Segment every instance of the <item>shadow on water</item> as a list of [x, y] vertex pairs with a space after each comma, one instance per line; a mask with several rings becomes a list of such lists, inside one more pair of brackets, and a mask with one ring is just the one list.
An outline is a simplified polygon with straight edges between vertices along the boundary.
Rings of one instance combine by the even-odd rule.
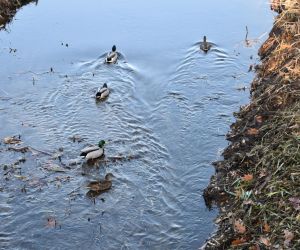
[[[44, 248], [139, 249], [197, 249], [214, 229], [212, 221], [217, 211], [208, 211], [201, 196], [202, 191], [212, 174], [211, 161], [218, 159], [220, 150], [226, 145], [224, 135], [232, 121], [231, 113], [248, 100], [248, 92], [237, 92], [236, 86], [248, 84], [253, 75], [247, 72], [255, 48], [232, 48], [232, 44], [239, 42], [243, 30], [227, 40], [217, 30], [207, 37], [212, 46], [208, 54], [200, 50], [200, 42], [190, 43], [199, 40], [199, 27], [195, 20], [209, 18], [207, 12], [216, 11], [218, 22], [224, 20], [220, 17], [230, 8], [244, 12], [243, 21], [248, 22], [259, 5], [262, 13], [267, 13], [267, 5], [261, 0], [239, 7], [236, 1], [217, 8], [219, 1], [208, 2], [205, 10], [197, 0], [191, 0], [192, 8], [185, 3], [156, 1], [142, 4], [136, 0], [132, 3], [118, 2], [120, 8], [109, 25], [103, 25], [108, 17], [106, 12], [99, 16], [97, 11], [111, 8], [113, 3], [93, 0], [87, 6], [84, 1], [48, 1], [44, 0], [36, 7], [27, 8], [20, 12], [11, 27], [11, 33], [0, 33], [0, 60], [6, 60], [6, 68], [0, 68], [0, 76], [3, 80], [0, 84], [0, 137], [21, 134], [22, 146], [30, 146], [24, 153], [18, 152], [2, 142], [0, 146], [0, 216], [2, 222], [0, 228], [0, 246], [14, 248], [38, 248], [42, 241]], [[105, 156], [89, 165], [78, 156], [81, 149], [90, 144], [97, 144], [100, 138], [106, 140]], [[103, 179], [108, 172], [114, 175], [111, 189], [103, 193], [91, 193], [86, 186], [93, 180]], [[106, 49], [116, 42], [120, 48], [118, 64], [109, 65], [104, 63]], [[94, 97], [96, 89], [107, 82], [111, 94], [105, 101], [97, 102]], [[224, 32], [230, 33], [241, 28], [230, 18]], [[74, 29], [74, 22], [83, 8], [90, 11]], [[31, 26], [33, 37], [24, 36], [23, 30], [26, 25]], [[255, 20], [260, 32], [265, 31], [269, 26], [260, 27], [262, 20]], [[155, 18], [149, 18], [147, 10], [155, 10]], [[17, 53], [9, 53], [8, 47], [18, 47]], [[201, 31], [209, 32], [202, 24]], [[132, 6], [142, 11], [132, 11]], [[41, 42], [47, 36], [48, 43]], [[34, 16], [40, 24], [32, 21]], [[20, 36], [25, 38], [20, 44]], [[119, 24], [117, 36], [115, 29]], [[91, 23], [99, 24], [96, 28]], [[159, 5], [161, 12], [156, 11]]]

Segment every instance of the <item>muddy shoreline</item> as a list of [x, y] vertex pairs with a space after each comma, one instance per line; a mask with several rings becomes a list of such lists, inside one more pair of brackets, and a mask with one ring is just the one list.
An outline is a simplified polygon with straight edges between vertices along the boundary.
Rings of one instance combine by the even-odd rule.
[[0, 0], [0, 30], [3, 29], [5, 29], [6, 25], [11, 21], [18, 10], [19, 9], [23, 6], [28, 4], [32, 2], [38, 3], [38, 0]]
[[203, 249], [300, 249], [300, 243], [300, 135], [300, 42], [300, 3], [296, 0], [273, 0], [270, 8], [278, 13], [268, 39], [264, 43], [258, 52], [262, 63], [256, 67], [256, 76], [251, 86], [251, 103], [241, 107], [239, 112], [235, 113], [236, 122], [231, 125], [231, 130], [227, 135], [230, 144], [223, 153], [224, 160], [214, 163], [216, 174], [212, 177], [209, 185], [205, 190], [203, 195], [209, 207], [218, 206], [221, 212], [216, 220], [218, 229], [212, 237], [206, 243]]

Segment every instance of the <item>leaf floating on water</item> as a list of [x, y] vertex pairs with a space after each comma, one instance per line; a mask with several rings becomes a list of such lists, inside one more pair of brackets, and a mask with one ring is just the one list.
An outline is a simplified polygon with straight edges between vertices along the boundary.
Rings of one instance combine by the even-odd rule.
[[57, 222], [55, 218], [51, 217], [49, 217], [48, 219], [47, 217], [47, 222], [46, 227], [51, 228], [55, 228], [57, 226]]
[[5, 144], [19, 144], [21, 143], [20, 136], [8, 136], [10, 137], [6, 137], [3, 139]]
[[235, 220], [234, 225], [234, 229], [236, 232], [240, 234], [244, 234], [246, 232], [246, 228], [242, 220], [240, 218], [239, 220]]
[[25, 153], [29, 151], [29, 149], [26, 145], [25, 147], [9, 147], [8, 150], [11, 150], [17, 152]]
[[58, 164], [51, 163], [46, 165], [42, 168], [44, 168], [46, 170], [54, 172], [66, 172], [66, 170], [58, 165]]
[[26, 176], [18, 175], [14, 175], [15, 178], [22, 180], [26, 180], [28, 178]]

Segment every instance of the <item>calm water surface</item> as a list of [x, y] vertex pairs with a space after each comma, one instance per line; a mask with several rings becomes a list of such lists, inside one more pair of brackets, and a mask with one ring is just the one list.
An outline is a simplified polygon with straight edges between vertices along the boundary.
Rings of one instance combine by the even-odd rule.
[[[213, 220], [218, 211], [207, 211], [201, 194], [214, 170], [209, 163], [220, 158], [220, 153], [227, 144], [224, 135], [233, 121], [232, 112], [238, 110], [239, 106], [248, 102], [249, 92], [236, 90], [251, 83], [254, 74], [248, 71], [249, 65], [257, 62], [257, 48], [264, 41], [273, 21], [267, 0], [241, 1], [207, 1], [191, 0], [185, 1], [157, 0], [147, 1], [130, 0], [91, 1], [75, 0], [41, 0], [37, 4], [24, 7], [17, 15], [7, 31], [0, 31], [0, 137], [20, 134], [24, 145], [30, 146], [41, 151], [23, 153], [8, 151], [8, 145], [0, 144], [0, 179], [0, 247], [6, 249], [197, 249], [214, 230]], [[78, 156], [81, 148], [97, 141], [104, 138], [107, 142], [105, 154], [108, 161], [89, 166], [79, 159], [77, 165], [70, 165]], [[88, 198], [86, 186], [89, 181], [101, 178], [108, 172], [114, 173], [112, 190], [94, 198]], [[104, 65], [104, 56], [114, 43], [122, 55], [117, 65]], [[93, 97], [95, 90], [106, 81], [111, 89], [111, 94], [105, 102], [97, 103]], [[199, 44], [204, 34], [213, 45], [212, 49], [207, 55], [199, 50]], [[252, 45], [247, 47], [244, 42], [247, 24]], [[114, 156], [130, 157], [130, 161], [111, 161]], [[65, 172], [50, 171], [48, 166], [59, 165]], [[82, 142], [74, 142], [69, 138], [76, 135], [82, 138]], [[26, 162], [11, 166], [21, 157], [26, 157]], [[61, 162], [56, 158], [59, 148], [63, 149]], [[18, 50], [11, 53], [10, 48]]]

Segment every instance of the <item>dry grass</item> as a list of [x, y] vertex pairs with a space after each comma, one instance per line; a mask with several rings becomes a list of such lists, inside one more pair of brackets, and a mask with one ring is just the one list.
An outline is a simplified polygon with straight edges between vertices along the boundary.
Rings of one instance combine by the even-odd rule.
[[207, 243], [205, 249], [300, 249], [300, 31], [300, 2], [296, 0], [277, 0], [272, 2], [272, 8], [280, 13], [277, 17], [269, 37], [259, 50], [262, 62], [251, 88], [251, 103], [241, 108], [239, 112], [235, 114], [237, 120], [231, 127], [228, 137], [232, 144], [223, 152], [224, 160], [215, 164], [217, 173], [212, 179], [210, 186], [204, 191], [205, 199], [210, 203], [213, 198], [220, 207], [221, 213], [217, 220], [220, 229]]

